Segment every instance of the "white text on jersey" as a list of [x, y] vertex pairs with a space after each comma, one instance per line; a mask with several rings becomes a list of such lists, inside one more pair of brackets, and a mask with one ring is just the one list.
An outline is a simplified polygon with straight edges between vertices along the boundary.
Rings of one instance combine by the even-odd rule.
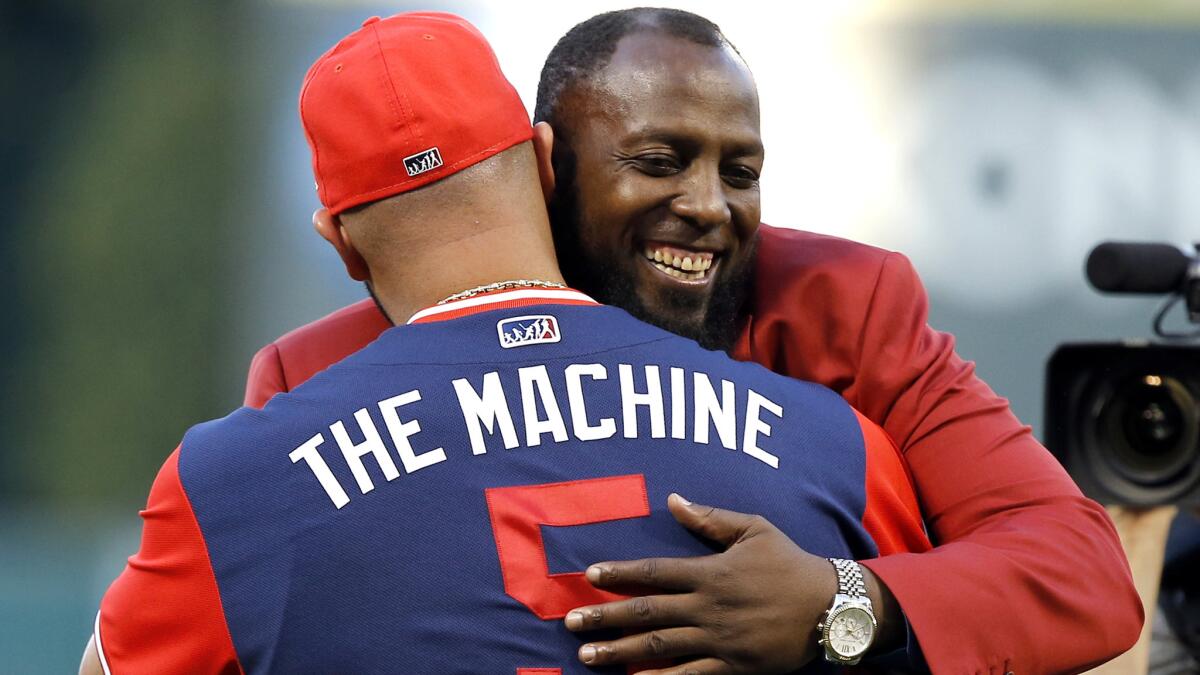
[[[605, 364], [570, 364], [555, 374], [567, 392], [565, 409], [555, 395], [550, 372], [544, 364], [516, 369], [518, 406], [512, 407], [512, 387], [506, 390], [498, 371], [487, 372], [475, 383], [463, 377], [452, 382], [465, 427], [464, 447], [469, 445], [472, 456], [487, 454], [490, 442], [496, 448], [538, 447], [548, 439], [553, 442], [606, 440], [619, 434], [625, 439], [666, 439], [687, 440], [700, 445], [711, 445], [713, 430], [722, 448], [743, 453], [777, 470], [780, 458], [760, 447], [761, 438], [771, 436], [772, 425], [763, 419], [764, 412], [782, 420], [783, 407], [749, 388], [740, 407], [736, 384], [720, 379], [718, 389], [707, 374], [670, 366], [666, 383], [670, 409], [664, 402], [664, 385], [658, 365], [617, 364], [620, 404], [619, 415], [595, 419], [588, 412], [587, 390], [610, 375]], [[401, 421], [401, 407], [421, 401], [420, 391], [412, 390], [375, 403], [391, 442], [389, 448], [366, 407], [353, 414], [362, 442], [352, 442], [343, 419], [330, 424], [329, 430], [362, 495], [375, 489], [363, 460], [370, 455], [388, 482], [401, 476], [392, 454], [399, 458], [406, 475], [447, 460], [447, 452], [442, 446], [417, 453], [411, 441], [422, 430], [418, 420]], [[303, 461], [338, 510], [351, 500], [320, 452], [327, 439], [319, 432], [288, 454], [293, 464]], [[524, 435], [518, 435], [515, 419], [521, 419]]]

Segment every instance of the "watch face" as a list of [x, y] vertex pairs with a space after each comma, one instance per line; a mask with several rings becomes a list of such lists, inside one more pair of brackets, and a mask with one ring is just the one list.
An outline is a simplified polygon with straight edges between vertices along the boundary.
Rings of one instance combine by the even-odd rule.
[[871, 615], [861, 607], [852, 606], [842, 608], [829, 618], [826, 628], [826, 643], [833, 652], [842, 658], [852, 658], [860, 656], [871, 644], [875, 627]]

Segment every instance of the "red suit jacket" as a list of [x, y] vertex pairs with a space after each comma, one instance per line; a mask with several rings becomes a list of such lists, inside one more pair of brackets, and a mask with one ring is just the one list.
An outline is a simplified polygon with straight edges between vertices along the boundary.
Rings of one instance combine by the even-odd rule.
[[[1046, 673], [1084, 670], [1132, 647], [1145, 619], [1119, 539], [1104, 509], [1084, 496], [1053, 457], [1012, 414], [1006, 401], [994, 394], [954, 352], [953, 337], [927, 326], [927, 296], [911, 264], [901, 255], [841, 239], [762, 225], [754, 297], [733, 356], [758, 362], [781, 374], [825, 384], [886, 430], [903, 449], [936, 549], [923, 553], [904, 553], [864, 561], [895, 594], [934, 673]], [[275, 393], [288, 390], [375, 339], [389, 325], [369, 298], [285, 335], [257, 352], [249, 373], [245, 404], [259, 408]]]

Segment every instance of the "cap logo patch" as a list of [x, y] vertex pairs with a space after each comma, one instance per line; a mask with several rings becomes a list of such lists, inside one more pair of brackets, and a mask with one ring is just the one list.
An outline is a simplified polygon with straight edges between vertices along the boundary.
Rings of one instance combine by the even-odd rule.
[[504, 349], [537, 344], [554, 343], [561, 341], [561, 334], [556, 318], [550, 315], [535, 315], [510, 318], [502, 320], [497, 323], [497, 330], [500, 344]]
[[443, 166], [443, 161], [437, 146], [405, 158], [403, 162], [408, 175], [411, 177], [419, 175], [437, 168]]

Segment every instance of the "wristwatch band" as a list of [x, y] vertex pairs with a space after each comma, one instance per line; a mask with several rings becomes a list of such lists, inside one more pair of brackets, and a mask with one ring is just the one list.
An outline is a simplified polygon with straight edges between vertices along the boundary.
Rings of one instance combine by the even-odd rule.
[[828, 558], [837, 571], [838, 583], [838, 594], [856, 597], [867, 597], [867, 592], [860, 566], [856, 561], [833, 558]]
[[834, 566], [838, 580], [838, 590], [829, 609], [817, 626], [819, 634], [818, 645], [824, 649], [826, 661], [844, 666], [855, 666], [870, 648], [874, 640], [877, 623], [866, 589], [862, 568], [856, 561], [834, 558], [826, 558]]

